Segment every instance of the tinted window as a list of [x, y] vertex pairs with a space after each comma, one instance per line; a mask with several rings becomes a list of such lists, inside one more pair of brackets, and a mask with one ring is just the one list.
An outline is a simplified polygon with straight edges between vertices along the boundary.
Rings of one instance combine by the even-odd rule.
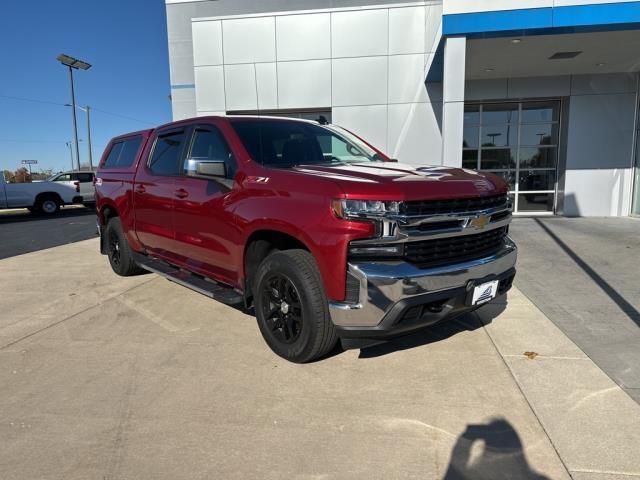
[[285, 167], [303, 164], [340, 163], [375, 161], [380, 160], [375, 152], [361, 142], [354, 139], [348, 134], [335, 127], [326, 127], [309, 123], [275, 120], [239, 120], [233, 122], [233, 126], [244, 145], [253, 159], [266, 165]]
[[158, 137], [149, 165], [150, 170], [155, 174], [160, 175], [177, 175], [179, 172], [179, 162], [184, 144], [184, 139], [185, 135], [183, 131], [164, 134]]
[[142, 140], [142, 136], [136, 136], [113, 144], [112, 148], [102, 167], [105, 168], [130, 167], [134, 162]]
[[227, 177], [232, 178], [235, 174], [236, 169], [233, 158], [226, 142], [218, 130], [204, 130], [196, 129], [194, 133], [194, 138], [189, 157], [196, 159], [218, 160], [226, 162], [227, 170]]
[[77, 180], [82, 183], [92, 182], [93, 180], [93, 173], [84, 173], [80, 172], [76, 174], [77, 176]]
[[54, 182], [62, 182], [71, 181], [71, 174], [61, 174], [53, 179]]

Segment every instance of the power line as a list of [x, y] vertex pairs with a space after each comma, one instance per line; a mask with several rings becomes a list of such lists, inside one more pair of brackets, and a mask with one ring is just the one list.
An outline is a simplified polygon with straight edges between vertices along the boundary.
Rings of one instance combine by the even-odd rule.
[[11, 100], [24, 101], [34, 103], [48, 104], [52, 105], [61, 106], [65, 106], [65, 104], [46, 100], [29, 98], [4, 95], [0, 95], [0, 98], [10, 99]]
[[[46, 104], [65, 107], [68, 106], [67, 104], [46, 100], [30, 98], [4, 95], [0, 95], [0, 99], [1, 98], [12, 100], [29, 102], [34, 103]], [[145, 124], [150, 125], [155, 125], [155, 123], [116, 113], [100, 109], [92, 106], [90, 110], [101, 112], [101, 113], [118, 117]]]
[[0, 138], [0, 143], [4, 142], [5, 143], [66, 143], [66, 141], [60, 140], [38, 140], [16, 139], [4, 139]]

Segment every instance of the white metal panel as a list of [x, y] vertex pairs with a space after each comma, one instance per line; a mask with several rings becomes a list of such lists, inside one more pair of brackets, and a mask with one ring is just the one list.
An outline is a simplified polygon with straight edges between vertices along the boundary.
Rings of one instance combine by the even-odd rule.
[[514, 99], [523, 98], [566, 96], [570, 95], [570, 85], [571, 81], [570, 76], [556, 76], [517, 78], [513, 78], [509, 80], [509, 97]]
[[402, 54], [421, 53], [425, 52], [426, 7], [424, 6], [416, 7], [394, 8], [389, 10], [389, 55]]
[[256, 65], [256, 70], [258, 89], [258, 109], [278, 109], [277, 76], [277, 68], [275, 63], [260, 63]]
[[220, 21], [209, 21], [205, 22], [192, 22], [193, 49], [193, 56], [194, 66], [207, 65], [219, 65], [223, 63], [222, 44], [222, 29]]
[[388, 105], [388, 152], [393, 158], [397, 158], [400, 162], [421, 165], [427, 164], [432, 165], [441, 165], [441, 157], [442, 138], [440, 128], [442, 109], [442, 103], [416, 103], [412, 104], [404, 104]]
[[354, 132], [383, 152], [387, 152], [387, 105], [369, 105], [367, 106], [333, 107], [332, 111], [333, 123], [337, 124]]
[[589, 169], [567, 170], [566, 174], [564, 200], [564, 209], [563, 214], [567, 216], [626, 216], [630, 215], [631, 195], [631, 189], [633, 181], [633, 171], [630, 167], [626, 169]]
[[171, 90], [172, 110], [172, 119], [175, 121], [196, 116], [196, 111], [195, 88], [180, 88]]
[[445, 15], [466, 13], [492, 11], [535, 8], [552, 7], [554, 2], [553, 0], [464, 0], [443, 0], [444, 13]]
[[563, 6], [586, 5], [596, 4], [613, 3], [625, 3], [631, 0], [554, 0], [554, 6], [557, 7]]
[[427, 5], [427, 12], [425, 36], [425, 52], [435, 52], [439, 44], [441, 33], [440, 31], [442, 23], [442, 14], [443, 8], [442, 3]]
[[289, 15], [276, 17], [277, 47], [277, 57], [279, 61], [317, 59], [325, 59], [331, 57], [331, 13], [321, 14]]
[[398, 55], [389, 57], [389, 78], [388, 99], [389, 103], [400, 103], [423, 102], [429, 101], [424, 79], [426, 75], [424, 66], [425, 62], [425, 54], [415, 54], [413, 55]]
[[571, 95], [607, 94], [612, 93], [631, 93], [636, 91], [637, 73], [614, 73], [612, 74], [588, 75], [575, 75], [571, 77]]
[[256, 79], [254, 68], [254, 64], [242, 64], [238, 65], [226, 65], [224, 69], [226, 105], [227, 110], [254, 110], [257, 108]]
[[342, 57], [349, 57], [383, 55], [388, 54], [388, 9], [367, 10], [333, 13], [331, 17], [331, 34], [332, 54], [333, 58]]
[[271, 62], [276, 61], [275, 32], [275, 20], [274, 17], [245, 18], [222, 21], [224, 61], [225, 64], [238, 63]]
[[508, 79], [489, 79], [487, 80], [468, 80], [465, 85], [465, 96], [466, 100], [474, 101], [475, 100], [483, 100], [506, 99], [508, 94]]
[[225, 104], [223, 66], [204, 66], [202, 67], [195, 67], [195, 84], [196, 94], [195, 94], [197, 110], [217, 111], [226, 109]]
[[327, 107], [331, 105], [331, 60], [310, 60], [308, 61], [284, 62], [278, 63], [278, 90], [279, 108], [304, 108]]
[[388, 63], [387, 57], [362, 57], [360, 58], [346, 58], [333, 60], [332, 90], [333, 94], [333, 106], [353, 105], [386, 104], [388, 83], [387, 77]]

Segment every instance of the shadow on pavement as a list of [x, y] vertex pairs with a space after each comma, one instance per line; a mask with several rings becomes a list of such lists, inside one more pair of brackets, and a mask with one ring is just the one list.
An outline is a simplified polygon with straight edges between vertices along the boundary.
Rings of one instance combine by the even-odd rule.
[[549, 480], [546, 476], [539, 474], [532, 470], [527, 461], [519, 435], [510, 423], [506, 419], [499, 418], [491, 420], [488, 424], [469, 424], [465, 430], [458, 438], [452, 451], [451, 458], [444, 480], [485, 480], [516, 479]]
[[62, 208], [57, 214], [51, 215], [47, 215], [35, 213], [32, 213], [25, 209], [24, 211], [13, 213], [0, 213], [0, 224], [6, 224], [24, 222], [28, 222], [67, 218], [79, 217], [91, 215], [95, 215], [95, 209], [83, 207], [84, 208]]
[[616, 289], [605, 280], [565, 243], [547, 226], [539, 219], [536, 218], [534, 220], [561, 249], [578, 265], [619, 308], [627, 317], [637, 325], [640, 326], [640, 313], [623, 296], [618, 293]]
[[[373, 358], [399, 351], [418, 347], [445, 340], [459, 333], [466, 331], [473, 331], [483, 326], [483, 322], [473, 313], [469, 313], [452, 320], [446, 320], [440, 323], [426, 328], [417, 332], [390, 340], [384, 343], [361, 349], [359, 358]], [[497, 299], [496, 303], [493, 303], [495, 313], [492, 318], [487, 319], [485, 324], [489, 324], [493, 319], [503, 312], [506, 307], [506, 297]]]

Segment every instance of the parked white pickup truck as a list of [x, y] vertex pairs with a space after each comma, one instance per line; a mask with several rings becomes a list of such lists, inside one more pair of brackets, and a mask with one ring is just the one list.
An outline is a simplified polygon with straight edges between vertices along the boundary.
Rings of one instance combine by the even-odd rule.
[[0, 173], [0, 209], [15, 208], [27, 208], [31, 211], [50, 215], [58, 212], [61, 205], [78, 203], [82, 203], [82, 197], [74, 186], [60, 182], [7, 183], [4, 178]]

